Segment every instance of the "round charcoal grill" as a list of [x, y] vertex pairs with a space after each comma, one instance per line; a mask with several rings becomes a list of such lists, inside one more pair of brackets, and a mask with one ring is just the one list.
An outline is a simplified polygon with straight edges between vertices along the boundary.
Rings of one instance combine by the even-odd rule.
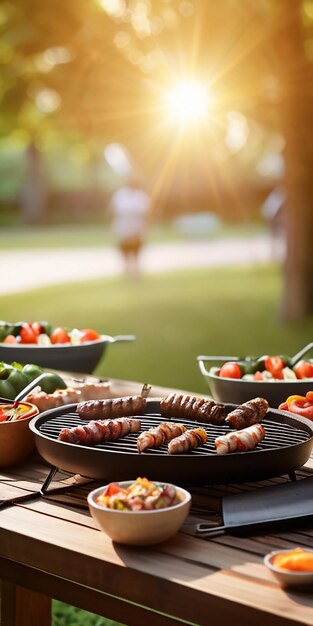
[[[136, 443], [138, 434], [132, 434], [113, 442], [104, 442], [94, 446], [80, 445], [59, 441], [58, 435], [62, 427], [70, 428], [87, 423], [79, 418], [74, 404], [44, 412], [32, 420], [30, 427], [34, 434], [37, 448], [42, 457], [47, 461], [60, 469], [79, 474], [86, 477], [104, 480], [108, 482], [146, 477], [152, 480], [168, 481], [178, 484], [208, 484], [234, 482], [249, 482], [291, 473], [305, 463], [310, 456], [313, 444], [313, 423], [301, 417], [288, 414], [271, 408], [262, 422], [266, 431], [265, 439], [252, 451], [217, 455], [214, 444], [215, 437], [230, 432], [229, 426], [216, 426], [189, 420], [163, 418], [159, 412], [159, 401], [147, 400], [147, 410], [145, 416], [139, 416], [143, 431], [158, 425], [162, 421], [172, 421], [185, 424], [188, 428], [203, 427], [208, 435], [208, 442], [188, 454], [176, 455], [168, 455], [166, 444], [159, 449], [150, 449], [138, 455]], [[234, 409], [236, 405], [226, 404], [227, 413]]]

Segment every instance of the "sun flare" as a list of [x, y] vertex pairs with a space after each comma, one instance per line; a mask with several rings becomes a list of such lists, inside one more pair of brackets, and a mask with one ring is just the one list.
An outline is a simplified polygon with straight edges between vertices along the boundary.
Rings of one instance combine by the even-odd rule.
[[209, 94], [205, 86], [195, 80], [188, 80], [177, 83], [170, 89], [166, 96], [166, 108], [171, 118], [176, 120], [181, 123], [185, 124], [189, 122], [199, 121], [204, 119], [208, 112], [210, 101]]

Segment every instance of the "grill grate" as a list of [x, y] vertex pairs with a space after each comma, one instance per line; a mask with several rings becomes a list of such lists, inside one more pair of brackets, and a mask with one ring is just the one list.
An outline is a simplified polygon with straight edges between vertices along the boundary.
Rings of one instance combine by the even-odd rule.
[[[138, 476], [146, 476], [152, 480], [170, 481], [176, 484], [188, 485], [254, 481], [293, 472], [307, 461], [311, 453], [313, 442], [313, 425], [308, 420], [270, 408], [263, 422], [266, 432], [264, 440], [252, 451], [218, 455], [214, 445], [215, 437], [231, 431], [227, 425], [215, 426], [191, 420], [172, 418], [173, 422], [185, 424], [187, 428], [203, 427], [208, 435], [207, 443], [186, 454], [167, 454], [167, 444], [157, 449], [149, 449], [138, 455], [137, 446], [138, 434], [132, 434], [113, 442], [104, 442], [93, 446], [69, 444], [58, 440], [58, 435], [62, 427], [70, 428], [87, 422], [80, 419], [76, 412], [77, 405], [73, 404], [68, 406], [50, 410], [39, 415], [32, 420], [30, 427], [34, 434], [37, 448], [42, 457], [51, 464], [57, 467], [83, 476], [110, 481], [132, 479]], [[160, 416], [159, 400], [147, 399], [146, 415], [138, 416], [141, 421], [141, 432], [157, 425], [163, 421], [171, 421]], [[225, 404], [227, 414], [237, 405]]]
[[[266, 435], [262, 442], [258, 444], [257, 450], [275, 450], [295, 445], [307, 441], [311, 437], [310, 433], [295, 427], [287, 423], [275, 422], [269, 419], [264, 419], [262, 422], [266, 431]], [[162, 417], [158, 414], [150, 414], [138, 417], [141, 421], [141, 432], [148, 429], [156, 426], [163, 421], [170, 421], [183, 424], [188, 428], [202, 427], [207, 433], [208, 437], [207, 443], [197, 448], [188, 454], [188, 456], [209, 456], [216, 455], [216, 451], [214, 441], [216, 437], [230, 432], [229, 426], [218, 426], [205, 424], [192, 420], [186, 420], [171, 418], [171, 420]], [[59, 432], [63, 427], [70, 428], [86, 423], [79, 418], [78, 413], [71, 412], [60, 416], [50, 418], [39, 426], [39, 432], [43, 435], [53, 440], [57, 440]], [[111, 452], [115, 452], [127, 454], [138, 454], [136, 445], [138, 434], [130, 434], [125, 437], [113, 442], [104, 442], [91, 447]], [[167, 444], [157, 449], [150, 448], [143, 453], [146, 455], [168, 455]], [[82, 444], [79, 445], [85, 448], [90, 447]], [[251, 454], [255, 451], [250, 451], [246, 454]]]

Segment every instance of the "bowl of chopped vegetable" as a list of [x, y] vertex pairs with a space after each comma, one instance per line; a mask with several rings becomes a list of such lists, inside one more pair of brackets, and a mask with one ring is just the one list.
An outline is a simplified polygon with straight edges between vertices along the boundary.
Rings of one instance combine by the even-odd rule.
[[276, 578], [282, 587], [294, 587], [307, 588], [311, 591], [313, 587], [313, 550], [298, 548], [271, 552], [264, 557], [264, 564], [272, 573]]
[[4, 467], [14, 465], [22, 461], [34, 450], [35, 446], [34, 436], [29, 427], [29, 423], [39, 412], [38, 408], [30, 403], [24, 402], [10, 403], [0, 398], [0, 467]]
[[37, 322], [19, 322], [15, 323], [5, 322], [0, 322], [0, 360], [11, 362], [16, 361], [23, 364], [28, 363], [35, 363], [41, 367], [61, 370], [71, 372], [79, 372], [92, 373], [104, 355], [108, 345], [117, 342], [135, 340], [134, 336], [112, 336], [101, 334], [90, 328], [85, 329], [57, 327], [43, 321]]
[[235, 356], [211, 356], [201, 355], [197, 357], [199, 368], [207, 383], [214, 399], [219, 402], [241, 404], [255, 397], [261, 397], [266, 399], [271, 407], [276, 408], [290, 396], [299, 395], [304, 396], [313, 389], [313, 362], [310, 358], [305, 361], [302, 357], [313, 348], [313, 343], [311, 343], [293, 357], [282, 355], [264, 355], [258, 358], [249, 356], [242, 358]]
[[90, 512], [99, 527], [115, 542], [128, 545], [150, 545], [159, 543], [172, 537], [181, 527], [188, 514], [191, 503], [191, 495], [183, 488], [167, 483], [152, 482], [145, 478], [137, 478], [137, 479], [110, 484], [96, 489], [88, 494], [88, 503]]

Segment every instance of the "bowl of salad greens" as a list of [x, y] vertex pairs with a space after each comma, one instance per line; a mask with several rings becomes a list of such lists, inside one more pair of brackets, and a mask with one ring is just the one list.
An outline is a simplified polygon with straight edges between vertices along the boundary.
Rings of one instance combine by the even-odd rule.
[[313, 343], [310, 343], [295, 355], [291, 357], [287, 355], [263, 355], [259, 357], [247, 356], [242, 358], [237, 356], [215, 356], [199, 355], [197, 359], [200, 370], [208, 385], [213, 398], [218, 402], [240, 404], [256, 397], [262, 397], [266, 399], [271, 407], [276, 408], [289, 397], [295, 395], [305, 396], [307, 392], [313, 391], [313, 359], [307, 358], [307, 354], [313, 349]]
[[91, 328], [80, 328], [56, 326], [46, 321], [27, 322], [23, 321], [13, 323], [0, 321], [0, 360], [8, 362], [16, 361], [23, 364], [28, 363], [34, 363], [41, 367], [76, 373], [92, 373], [104, 355], [108, 345], [120, 341], [128, 341], [136, 339], [133, 335], [122, 335], [114, 337], [102, 334]]

